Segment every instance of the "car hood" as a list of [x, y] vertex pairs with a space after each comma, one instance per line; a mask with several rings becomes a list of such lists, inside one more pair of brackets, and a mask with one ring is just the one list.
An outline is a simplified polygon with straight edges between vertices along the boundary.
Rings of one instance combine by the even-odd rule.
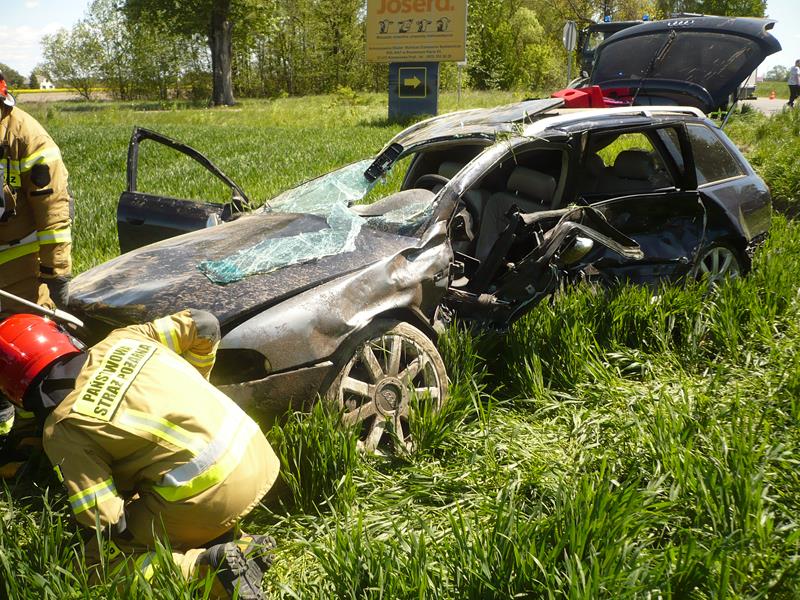
[[255, 248], [271, 239], [301, 239], [304, 234], [312, 235], [329, 227], [324, 217], [311, 214], [265, 212], [244, 216], [229, 223], [185, 234], [131, 251], [79, 275], [70, 284], [70, 311], [83, 318], [116, 326], [147, 321], [189, 307], [208, 310], [217, 316], [224, 327], [233, 324], [253, 311], [275, 303], [315, 286], [366, 266], [407, 247], [414, 247], [420, 240], [363, 227], [358, 232], [351, 250], [287, 266], [265, 273], [256, 273], [223, 285], [215, 283], [198, 269], [202, 264], [229, 259], [245, 248]]
[[633, 95], [638, 88], [637, 104], [658, 103], [659, 97], [681, 104], [694, 106], [708, 112], [726, 103], [729, 97], [766, 57], [781, 50], [780, 43], [768, 32], [773, 28], [775, 21], [765, 19], [704, 16], [695, 16], [648, 22], [625, 29], [608, 38], [598, 47], [596, 60], [590, 81], [591, 85], [598, 85], [605, 90], [630, 88]]

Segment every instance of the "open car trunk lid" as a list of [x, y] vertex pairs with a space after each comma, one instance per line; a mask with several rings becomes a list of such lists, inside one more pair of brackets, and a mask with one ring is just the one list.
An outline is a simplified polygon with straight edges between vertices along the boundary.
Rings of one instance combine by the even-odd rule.
[[674, 104], [694, 106], [708, 113], [726, 104], [729, 98], [765, 58], [781, 49], [779, 42], [769, 32], [775, 24], [774, 20], [737, 17], [693, 16], [644, 23], [623, 30], [608, 38], [599, 46], [590, 84], [600, 86], [606, 96], [634, 101], [637, 105], [655, 105]]

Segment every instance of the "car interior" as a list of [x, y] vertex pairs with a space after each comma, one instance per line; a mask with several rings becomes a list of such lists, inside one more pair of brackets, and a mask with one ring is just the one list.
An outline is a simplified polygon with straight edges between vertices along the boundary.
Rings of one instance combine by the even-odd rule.
[[[513, 206], [525, 213], [547, 212], [560, 208], [566, 184], [568, 154], [563, 148], [537, 148], [519, 150], [506, 156], [461, 196], [462, 205], [451, 226], [453, 247], [465, 269], [465, 277], [453, 285], [474, 289], [487, 287], [510, 255], [526, 255], [531, 249], [532, 239], [526, 243], [517, 238], [516, 227], [510, 227]], [[438, 165], [437, 173], [448, 180], [466, 165], [449, 158]]]
[[[507, 155], [462, 194], [460, 207], [451, 224], [451, 240], [459, 261], [464, 264], [464, 276], [453, 285], [480, 292], [504, 272], [503, 266], [528, 254], [543, 238], [524, 234], [529, 228], [514, 219], [514, 208], [525, 214], [543, 213], [537, 228], [544, 232], [556, 223], [566, 208], [569, 154], [565, 148], [555, 145], [544, 148], [538, 142], [536, 147], [517, 149]], [[611, 132], [590, 136], [585, 147], [584, 159], [577, 178], [577, 196], [595, 202], [610, 198], [674, 188], [674, 178], [661, 154], [667, 152], [655, 130], [644, 132]], [[441, 146], [421, 152], [414, 158], [404, 176], [400, 191], [370, 205], [352, 208], [365, 217], [383, 214], [404, 204], [432, 202], [436, 193], [485, 147], [477, 143]]]
[[661, 140], [652, 136], [654, 132], [629, 132], [623, 133], [613, 132], [591, 135], [585, 148], [581, 176], [577, 180], [577, 196], [593, 200], [635, 193], [647, 193], [674, 187], [674, 180], [657, 146], [664, 144]]

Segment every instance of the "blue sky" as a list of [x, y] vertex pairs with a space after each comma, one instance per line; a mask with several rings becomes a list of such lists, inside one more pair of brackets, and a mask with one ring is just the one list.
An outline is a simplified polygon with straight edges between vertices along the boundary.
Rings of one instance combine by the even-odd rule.
[[800, 0], [768, 0], [767, 7], [767, 16], [778, 21], [771, 33], [779, 40], [782, 46], [782, 51], [767, 58], [759, 69], [759, 73], [764, 73], [773, 66], [778, 65], [791, 66], [800, 56]]
[[[84, 13], [91, 0], [5, 0], [0, 28], [0, 60], [25, 75], [29, 75], [32, 69], [42, 60], [40, 42], [42, 35], [53, 33], [62, 27], [71, 27]], [[790, 66], [796, 59], [800, 59], [800, 0], [768, 0], [768, 17], [779, 20], [772, 32], [779, 40], [785, 50], [766, 59], [759, 72], [763, 73], [776, 64]]]
[[5, 0], [0, 21], [0, 61], [8, 65], [24, 75], [29, 75], [32, 69], [42, 60], [40, 44], [41, 37], [46, 34], [51, 34], [63, 27], [69, 27], [82, 17], [90, 0]]

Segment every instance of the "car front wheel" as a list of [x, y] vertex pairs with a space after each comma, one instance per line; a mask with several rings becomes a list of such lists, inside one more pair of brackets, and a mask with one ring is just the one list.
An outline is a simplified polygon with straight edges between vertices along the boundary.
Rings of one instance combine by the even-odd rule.
[[360, 446], [367, 452], [391, 449], [396, 444], [402, 444], [404, 450], [411, 450], [413, 446], [409, 424], [413, 401], [431, 403], [433, 410], [439, 410], [446, 400], [448, 382], [444, 363], [435, 345], [423, 332], [408, 323], [379, 320], [371, 324], [364, 332], [354, 351], [328, 389], [326, 396], [342, 413], [343, 422], [360, 428]]
[[734, 279], [740, 277], [743, 273], [743, 267], [736, 251], [726, 244], [715, 243], [702, 250], [694, 270], [694, 277], [699, 280], [706, 280], [709, 286], [715, 286], [727, 279]]

